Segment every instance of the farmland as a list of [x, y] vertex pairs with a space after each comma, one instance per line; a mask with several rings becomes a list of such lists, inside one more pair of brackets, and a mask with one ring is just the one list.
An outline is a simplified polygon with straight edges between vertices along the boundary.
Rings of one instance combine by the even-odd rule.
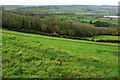
[[118, 18], [108, 18], [103, 16], [117, 16], [118, 14], [117, 10], [117, 6], [108, 5], [108, 6], [103, 5], [99, 6], [91, 5], [62, 5], [40, 6], [14, 5], [9, 6], [4, 4], [2, 12], [2, 34], [0, 34], [2, 37], [2, 77], [5, 78], [112, 78], [117, 79], [119, 78], [118, 71], [118, 62], [119, 50], [118, 50], [120, 42], [119, 35], [120, 37], [120, 32], [118, 22]]
[[7, 5], [5, 6], [4, 4], [4, 9], [10, 11], [15, 11], [16, 10], [26, 12], [42, 13], [48, 12], [49, 13], [54, 12], [52, 13], [57, 13], [72, 12], [70, 13], [74, 12], [73, 13], [75, 12], [77, 14], [94, 14], [101, 15], [99, 14], [106, 15], [116, 15], [117, 17], [117, 11], [118, 7], [116, 6], [111, 6], [113, 5], [108, 6], [110, 5], [107, 6], [103, 5], [99, 6], [95, 5], [54, 5], [48, 6], [50, 5], [46, 6], [48, 5], [44, 6], [38, 6], [40, 5], [35, 6], [23, 5], [24, 6], [20, 5], [19, 6], [17, 5], [13, 5], [9, 6], [11, 5]]
[[[71, 16], [73, 17], [62, 15], [64, 16], [57, 16], [55, 17], [62, 18], [66, 18], [72, 20], [70, 21], [75, 21], [73, 20], [78, 21], [85, 21], [89, 23], [92, 19], [92, 22], [100, 21], [104, 22], [104, 21], [112, 24], [116, 24], [117, 26], [118, 22], [118, 19], [114, 18], [113, 20], [110, 20], [110, 18], [101, 18], [97, 19], [94, 17], [85, 17], [81, 19], [78, 19], [79, 16]], [[84, 14], [85, 14], [85, 13], [84, 12]]]
[[[3, 47], [2, 51], [3, 59], [3, 74], [4, 78], [65, 78], [63, 77], [70, 78], [117, 78], [118, 76], [118, 56], [117, 58], [118, 50], [118, 44], [116, 43], [102, 43], [92, 42], [81, 40], [76, 40], [61, 38], [52, 37], [39, 35], [23, 33], [13, 31], [5, 30], [3, 28], [3, 35], [2, 33], [3, 43]], [[62, 60], [62, 64], [60, 65], [59, 59], [60, 60]], [[53, 58], [53, 59], [50, 58], [54, 57]]]
[[[105, 21], [112, 24], [116, 24], [117, 26], [118, 22], [118, 19], [114, 18], [115, 19], [111, 20], [108, 18], [103, 18], [103, 17], [96, 19], [95, 16], [103, 16], [112, 15], [117, 16], [118, 7], [116, 6], [103, 6], [105, 5], [101, 6], [91, 6], [87, 5], [89, 6], [85, 5], [75, 5], [63, 6], [57, 5], [59, 6], [44, 6], [46, 7], [42, 6], [5, 6], [5, 10], [10, 11], [17, 11], [27, 13], [27, 14], [32, 12], [36, 14], [46, 14], [44, 13], [50, 14], [54, 14], [52, 13], [57, 14], [57, 15], [54, 16], [56, 17], [61, 18], [71, 19], [69, 20], [78, 21], [83, 21], [90, 22], [91, 19], [93, 22], [98, 21]], [[76, 15], [58, 15], [59, 14], [61, 14], [62, 13], [73, 13]], [[76, 17], [85, 17], [82, 19], [80, 19]], [[85, 15], [90, 15], [88, 16]]]
[[91, 37], [87, 37], [85, 38], [92, 39], [94, 38], [96, 40], [104, 39], [105, 41], [106, 39], [113, 40], [118, 40], [119, 38], [119, 36], [115, 36], [105, 35], [97, 35], [99, 36]]

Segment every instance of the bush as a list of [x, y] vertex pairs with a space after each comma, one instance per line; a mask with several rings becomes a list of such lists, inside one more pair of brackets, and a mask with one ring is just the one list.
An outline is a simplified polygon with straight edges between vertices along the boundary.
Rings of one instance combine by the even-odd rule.
[[92, 25], [84, 23], [74, 22], [73, 21], [72, 28], [74, 31], [75, 29], [75, 35], [77, 36], [86, 37], [84, 36], [91, 37], [97, 34], [97, 28], [96, 28]]
[[105, 40], [99, 39], [101, 40], [96, 40], [96, 42], [109, 42], [116, 43], [120, 43], [120, 40]]
[[107, 27], [112, 26], [110, 24], [106, 22], [97, 21], [93, 23], [95, 27]]

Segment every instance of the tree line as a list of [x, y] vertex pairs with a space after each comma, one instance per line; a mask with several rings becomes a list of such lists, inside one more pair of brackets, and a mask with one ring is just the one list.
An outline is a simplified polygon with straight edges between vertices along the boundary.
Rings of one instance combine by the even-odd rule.
[[70, 37], [89, 37], [87, 36], [91, 37], [99, 34], [108, 34], [112, 35], [113, 34], [118, 35], [117, 31], [115, 30], [107, 29], [103, 29], [95, 27], [91, 24], [85, 23], [83, 23], [72, 21], [65, 19], [61, 19], [54, 17], [49, 16], [42, 18], [38, 15], [33, 16], [24, 14], [20, 15], [15, 13], [9, 12], [7, 12], [3, 11], [2, 24], [2, 26], [6, 28], [19, 30], [23, 31], [27, 31], [36, 33], [40, 32], [38, 33], [45, 33], [59, 36]]

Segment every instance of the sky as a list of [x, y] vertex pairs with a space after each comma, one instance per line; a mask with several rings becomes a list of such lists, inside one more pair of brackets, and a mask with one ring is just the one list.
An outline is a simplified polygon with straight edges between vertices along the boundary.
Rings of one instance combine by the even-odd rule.
[[118, 5], [118, 3], [120, 0], [0, 0], [0, 5]]

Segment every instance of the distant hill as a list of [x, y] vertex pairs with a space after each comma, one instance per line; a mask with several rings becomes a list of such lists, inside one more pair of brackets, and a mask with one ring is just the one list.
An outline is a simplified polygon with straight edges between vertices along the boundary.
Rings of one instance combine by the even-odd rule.
[[45, 12], [54, 12], [52, 13], [59, 12], [70, 12], [74, 13], [72, 12], [77, 13], [93, 13], [97, 14], [102, 13], [104, 16], [104, 14], [108, 14], [113, 16], [118, 15], [118, 7], [113, 5], [3, 5], [4, 10], [10, 10], [8, 11], [12, 10], [16, 10], [19, 9], [19, 11], [27, 12], [31, 11], [29, 12], [38, 12], [36, 13]]

